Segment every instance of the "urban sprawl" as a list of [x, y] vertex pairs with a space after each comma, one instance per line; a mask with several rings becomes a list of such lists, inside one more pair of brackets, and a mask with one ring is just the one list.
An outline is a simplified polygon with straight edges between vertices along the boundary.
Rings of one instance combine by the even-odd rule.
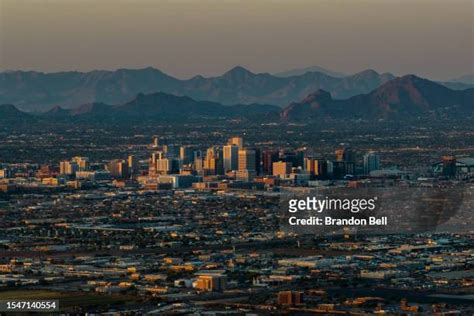
[[[206, 147], [179, 144], [171, 138], [158, 136], [134, 149], [134, 153], [106, 160], [75, 156], [49, 163], [11, 162], [0, 163], [0, 299], [30, 297], [59, 300], [60, 310], [67, 312], [117, 312], [133, 314], [265, 315], [282, 314], [339, 314], [348, 315], [391, 314], [469, 315], [473, 313], [474, 259], [472, 227], [463, 232], [419, 232], [411, 234], [352, 234], [349, 230], [339, 234], [318, 235], [289, 233], [282, 230], [279, 221], [279, 202], [282, 191], [300, 192], [307, 189], [424, 187], [463, 188], [465, 208], [472, 210], [472, 193], [474, 174], [474, 158], [454, 155], [438, 156], [438, 162], [423, 167], [401, 168], [383, 163], [383, 153], [344, 145], [334, 147], [332, 153], [321, 154], [311, 147], [287, 148], [249, 142], [243, 137], [232, 137], [226, 142]], [[472, 218], [463, 218], [463, 222], [472, 226]]]

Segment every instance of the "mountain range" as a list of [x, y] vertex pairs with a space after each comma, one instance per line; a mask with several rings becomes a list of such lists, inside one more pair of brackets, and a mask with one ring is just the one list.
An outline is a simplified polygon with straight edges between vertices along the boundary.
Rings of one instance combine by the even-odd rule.
[[0, 73], [0, 104], [14, 104], [19, 108], [26, 111], [39, 112], [48, 110], [59, 105], [64, 108], [72, 108], [80, 104], [93, 103], [119, 104], [132, 99], [139, 93], [146, 93], [162, 92], [181, 96], [188, 96], [196, 100], [201, 100], [217, 102], [225, 105], [262, 103], [284, 106], [293, 101], [299, 100], [317, 89], [323, 89], [330, 92], [335, 99], [342, 99], [364, 93], [368, 93], [382, 84], [394, 78], [390, 73], [380, 74], [372, 70], [368, 70], [352, 75], [340, 78], [333, 77], [320, 72], [307, 72], [301, 75], [286, 77], [280, 77], [265, 73], [255, 74], [242, 67], [236, 67], [220, 76], [208, 78], [197, 76], [187, 80], [181, 80], [168, 75], [157, 69], [149, 68], [132, 70], [128, 69], [121, 69], [114, 71], [68, 72], [46, 73], [30, 71], [12, 71]]
[[139, 94], [131, 101], [118, 105], [110, 105], [103, 103], [87, 103], [71, 109], [67, 109], [57, 106], [46, 112], [34, 114], [22, 112], [12, 105], [0, 105], [0, 122], [35, 122], [92, 123], [128, 123], [166, 121], [170, 122], [183, 121], [193, 121], [211, 118], [250, 118], [254, 120], [259, 117], [264, 117], [269, 113], [277, 113], [281, 110], [278, 106], [258, 104], [225, 106], [218, 103], [207, 101], [197, 101], [185, 96], [176, 96], [159, 92], [150, 94]]
[[58, 122], [119, 123], [167, 121], [172, 122], [221, 118], [242, 118], [254, 121], [279, 121], [311, 121], [317, 119], [365, 119], [369, 120], [392, 119], [403, 121], [412, 118], [420, 118], [471, 117], [474, 113], [474, 88], [463, 90], [452, 90], [438, 83], [412, 75], [408, 75], [390, 80], [370, 92], [343, 99], [334, 99], [330, 92], [320, 89], [315, 90], [297, 102], [292, 102], [282, 109], [278, 106], [261, 104], [242, 104], [229, 106], [209, 101], [198, 101], [186, 96], [177, 96], [161, 92], [146, 94], [140, 93], [130, 101], [117, 105], [110, 105], [98, 102], [87, 103], [70, 109], [57, 106], [46, 112], [39, 114], [31, 114], [20, 111], [14, 105], [0, 105], [0, 122], [14, 124], [18, 122]]
[[472, 115], [474, 111], [474, 88], [463, 90], [453, 90], [435, 82], [412, 75], [407, 75], [389, 81], [367, 94], [362, 94], [343, 100], [334, 100], [330, 93], [320, 89], [309, 95], [301, 101], [291, 103], [281, 111], [280, 118], [287, 120], [306, 120], [328, 118], [342, 119], [347, 118], [382, 119], [400, 119], [405, 120], [416, 117], [430, 117], [435, 118], [460, 115]]
[[[220, 103], [224, 105], [261, 103], [277, 105], [282, 107], [292, 102], [300, 100], [309, 94], [319, 89], [330, 92], [333, 99], [345, 99], [356, 95], [368, 93], [396, 77], [389, 73], [380, 74], [373, 70], [367, 70], [344, 77], [331, 76], [319, 71], [310, 71], [318, 68], [300, 69], [295, 72], [305, 72], [285, 77], [263, 73], [256, 74], [242, 67], [236, 67], [220, 76], [207, 78], [199, 76], [186, 80], [181, 80], [168, 75], [157, 69], [149, 67], [142, 69], [121, 69], [113, 71], [97, 70], [89, 72], [68, 72], [46, 73], [30, 71], [10, 71], [0, 73], [0, 104], [14, 104], [20, 109], [33, 112], [44, 112], [58, 105], [68, 110], [82, 104], [92, 103], [121, 104], [132, 99], [139, 93], [148, 94], [158, 92], [189, 97], [199, 101], [210, 101]], [[462, 82], [447, 82], [443, 84], [453, 89], [465, 89], [473, 86]]]

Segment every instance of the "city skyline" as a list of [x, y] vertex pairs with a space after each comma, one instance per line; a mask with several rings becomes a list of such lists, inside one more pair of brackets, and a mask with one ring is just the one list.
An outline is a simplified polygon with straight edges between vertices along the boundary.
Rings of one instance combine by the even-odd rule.
[[[433, 128], [415, 128], [393, 142], [393, 132], [375, 129], [347, 134], [348, 123], [323, 129], [323, 137], [303, 126], [300, 140], [295, 126], [284, 128], [292, 136], [280, 139], [278, 129], [263, 129], [256, 123], [259, 133], [252, 133], [248, 122], [240, 129], [226, 121], [220, 126], [192, 125], [193, 133], [186, 132], [185, 126], [147, 126], [112, 129], [110, 134], [101, 129], [45, 130], [41, 133], [12, 133], [0, 141], [5, 153], [12, 152], [15, 159], [0, 156], [0, 196], [1, 234], [0, 283], [4, 288], [0, 296], [9, 300], [45, 298], [44, 309], [66, 312], [117, 312], [146, 313], [224, 311], [241, 309], [276, 314], [312, 311], [322, 313], [383, 312], [397, 315], [405, 312], [472, 313], [472, 220], [472, 181], [474, 162], [462, 133], [455, 130], [449, 135], [451, 156], [447, 155], [445, 143]], [[285, 206], [289, 195], [289, 206], [299, 204], [296, 214]], [[376, 130], [379, 136], [377, 142], [366, 143]], [[316, 212], [311, 207], [317, 202], [327, 205]], [[3, 309], [28, 309], [11, 303]], [[39, 159], [33, 153], [46, 154], [47, 160]], [[87, 146], [74, 145], [79, 140], [87, 140]], [[223, 168], [230, 157], [230, 171]], [[307, 143], [308, 138], [317, 141], [312, 145]]]
[[63, 3], [56, 1], [33, 2], [3, 0], [1, 6], [1, 70], [34, 70], [52, 72], [56, 71], [155, 67], [180, 78], [189, 78], [195, 75], [216, 76], [237, 65], [241, 65], [254, 71], [275, 73], [296, 68], [319, 66], [335, 71], [351, 74], [369, 68], [398, 75], [413, 73], [439, 80], [449, 80], [472, 72], [473, 39], [472, 2], [416, 1], [397, 3], [386, 1], [331, 2], [325, 1], [263, 1], [256, 4], [249, 2], [218, 2], [210, 0], [200, 4], [189, 1], [160, 1], [156, 2], [102, 1], [98, 2], [82, 1]]

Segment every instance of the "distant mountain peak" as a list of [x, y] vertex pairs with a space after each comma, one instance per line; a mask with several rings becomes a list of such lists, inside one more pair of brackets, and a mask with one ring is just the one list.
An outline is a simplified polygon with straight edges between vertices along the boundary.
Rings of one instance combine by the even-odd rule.
[[424, 79], [414, 74], [409, 74], [399, 77], [401, 80], [412, 81], [416, 81], [427, 80], [425, 79]]
[[3, 112], [15, 113], [16, 112], [22, 112], [12, 104], [0, 104], [0, 110]]
[[283, 72], [275, 73], [275, 76], [281, 77], [285, 77], [300, 76], [309, 73], [318, 72], [332, 77], [339, 78], [347, 76], [347, 74], [342, 73], [326, 69], [322, 67], [316, 66], [312, 66], [310, 67], [300, 68], [284, 71]]
[[421, 86], [432, 87], [438, 87], [441, 89], [449, 89], [444, 86], [438, 83], [420, 77], [413, 74], [409, 74], [399, 77], [397, 77], [381, 85], [377, 90], [382, 90], [388, 87], [395, 87], [400, 88], [410, 86], [421, 88]]
[[33, 116], [24, 112], [20, 111], [17, 107], [11, 104], [0, 104], [0, 121], [2, 125], [7, 125], [20, 123], [24, 123], [24, 122], [28, 123], [33, 122]]
[[355, 77], [356, 76], [361, 77], [369, 77], [369, 76], [373, 77], [381, 75], [375, 70], [373, 69], [367, 69], [356, 73], [351, 76]]
[[244, 67], [237, 65], [239, 66], [236, 66], [226, 72], [225, 72], [223, 76], [233, 76], [252, 75], [256, 75]]
[[49, 111], [46, 112], [52, 114], [58, 113], [61, 113], [67, 111], [67, 110], [63, 108], [59, 105], [55, 105], [57, 106], [53, 106]]
[[333, 100], [330, 93], [322, 89], [319, 89], [314, 92], [307, 95], [304, 99], [299, 102], [294, 102], [289, 105], [281, 111], [280, 116], [284, 120], [293, 118], [296, 119], [308, 119], [317, 116], [324, 116], [326, 111], [326, 107], [331, 107]]
[[195, 75], [195, 76], [191, 78], [191, 80], [200, 81], [207, 79], [203, 76], [201, 75]]
[[50, 110], [51, 111], [59, 111], [64, 109], [59, 105], [55, 105], [57, 106], [53, 106]]

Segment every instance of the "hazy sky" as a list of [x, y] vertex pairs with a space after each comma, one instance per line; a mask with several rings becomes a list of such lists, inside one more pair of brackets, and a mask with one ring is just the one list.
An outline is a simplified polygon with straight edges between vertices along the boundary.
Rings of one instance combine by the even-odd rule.
[[184, 78], [197, 74], [214, 75], [221, 73], [236, 65], [241, 65], [255, 72], [274, 72], [316, 65], [338, 71], [351, 73], [369, 68], [401, 74], [414, 73], [435, 79], [446, 79], [473, 72], [474, 40], [474, 0], [401, 0], [379, 0], [315, 1], [293, 0], [282, 1], [180, 0], [157, 1], [131, 0], [127, 1], [115, 0], [0, 0], [0, 70], [15, 69], [48, 71], [135, 68], [153, 66], [173, 75]]

